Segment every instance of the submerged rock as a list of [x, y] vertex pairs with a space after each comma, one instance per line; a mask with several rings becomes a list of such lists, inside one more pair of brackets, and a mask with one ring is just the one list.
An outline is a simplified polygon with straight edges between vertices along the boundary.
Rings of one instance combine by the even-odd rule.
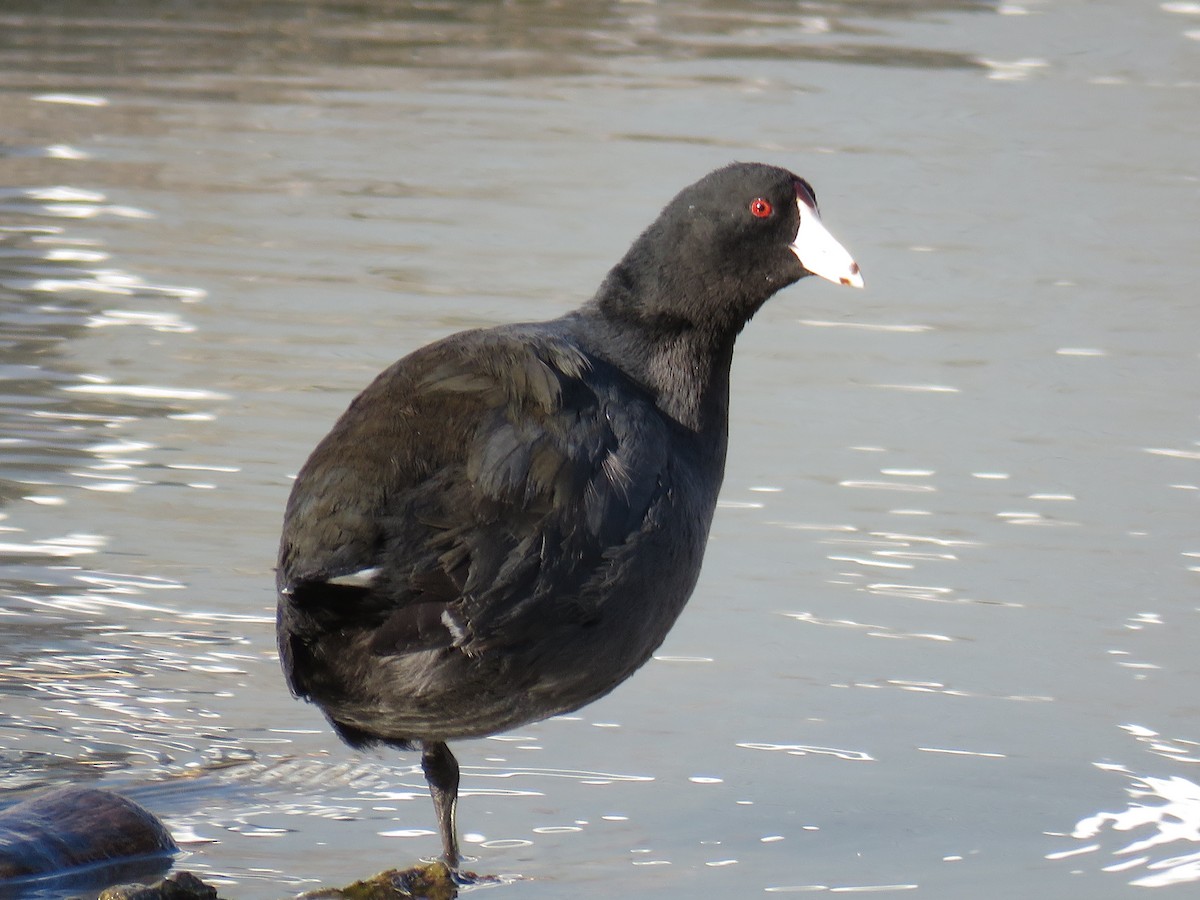
[[67, 787], [49, 792], [0, 810], [0, 881], [64, 875], [81, 868], [120, 864], [141, 860], [160, 860], [162, 871], [169, 865], [169, 859], [178, 849], [168, 830], [155, 816], [131, 801], [110, 791], [93, 788]]

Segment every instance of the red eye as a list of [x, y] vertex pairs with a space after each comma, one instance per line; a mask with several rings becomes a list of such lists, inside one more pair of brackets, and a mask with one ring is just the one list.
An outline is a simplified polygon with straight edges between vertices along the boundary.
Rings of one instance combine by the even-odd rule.
[[773, 208], [770, 202], [765, 199], [760, 197], [752, 200], [749, 206], [750, 211], [755, 217], [762, 218], [766, 218], [772, 214]]

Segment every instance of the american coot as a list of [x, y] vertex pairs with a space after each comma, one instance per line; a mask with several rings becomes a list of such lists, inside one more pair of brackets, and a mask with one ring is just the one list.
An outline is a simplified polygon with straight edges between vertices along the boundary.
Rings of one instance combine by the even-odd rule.
[[356, 398], [301, 469], [288, 500], [278, 561], [278, 640], [282, 666], [292, 692], [319, 705], [340, 737], [355, 748], [379, 743], [410, 751], [420, 747], [448, 865], [458, 864], [455, 816], [459, 771], [446, 741], [491, 734], [573, 710], [611, 691], [651, 657], [675, 621], [697, 580], [724, 468], [727, 442], [730, 365], [736, 334], [771, 295], [810, 273], [844, 285], [862, 286], [858, 266], [821, 224], [812, 187], [786, 170], [759, 164], [734, 164], [711, 173], [677, 195], [606, 277], [592, 300], [555, 321], [461, 332], [414, 351], [385, 370]]

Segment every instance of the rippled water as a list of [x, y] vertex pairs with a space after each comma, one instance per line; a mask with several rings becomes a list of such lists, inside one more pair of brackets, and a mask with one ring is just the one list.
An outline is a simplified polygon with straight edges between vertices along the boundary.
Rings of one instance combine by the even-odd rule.
[[1200, 166], [1200, 5], [1097, 2], [744, 2], [107, 4], [14, 2], [0, 11], [0, 786], [13, 801], [47, 785], [86, 780], [124, 790], [166, 818], [189, 851], [181, 863], [249, 899], [344, 881], [436, 852], [432, 813], [414, 756], [357, 756], [336, 743], [315, 709], [290, 700], [273, 657], [271, 563], [289, 477], [355, 391], [398, 355], [459, 327], [553, 317], [581, 300], [677, 188], [732, 158], [787, 164], [816, 183], [827, 222], [864, 265], [865, 294], [806, 281], [773, 300], [743, 335], [735, 368], [733, 437], [724, 495], [699, 591], [657, 659], [617, 693], [577, 714], [457, 748], [464, 769], [463, 832], [478, 869], [522, 878], [494, 889], [514, 897], [718, 896], [858, 890], [932, 897], [1117, 897], [1200, 880], [1200, 737], [1194, 703], [1200, 623], [1200, 255], [1196, 254]]

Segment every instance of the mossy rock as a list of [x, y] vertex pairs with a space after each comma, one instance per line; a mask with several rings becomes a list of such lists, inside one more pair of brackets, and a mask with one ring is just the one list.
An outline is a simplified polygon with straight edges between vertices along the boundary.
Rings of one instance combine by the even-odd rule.
[[220, 900], [217, 890], [189, 872], [181, 871], [151, 885], [134, 884], [111, 887], [100, 893], [98, 900]]
[[[342, 888], [324, 888], [302, 894], [299, 900], [452, 900], [458, 896], [459, 880], [441, 860], [430, 863], [401, 870], [395, 869], [382, 872], [370, 878], [355, 882]], [[474, 880], [476, 876], [465, 876], [469, 880]]]

